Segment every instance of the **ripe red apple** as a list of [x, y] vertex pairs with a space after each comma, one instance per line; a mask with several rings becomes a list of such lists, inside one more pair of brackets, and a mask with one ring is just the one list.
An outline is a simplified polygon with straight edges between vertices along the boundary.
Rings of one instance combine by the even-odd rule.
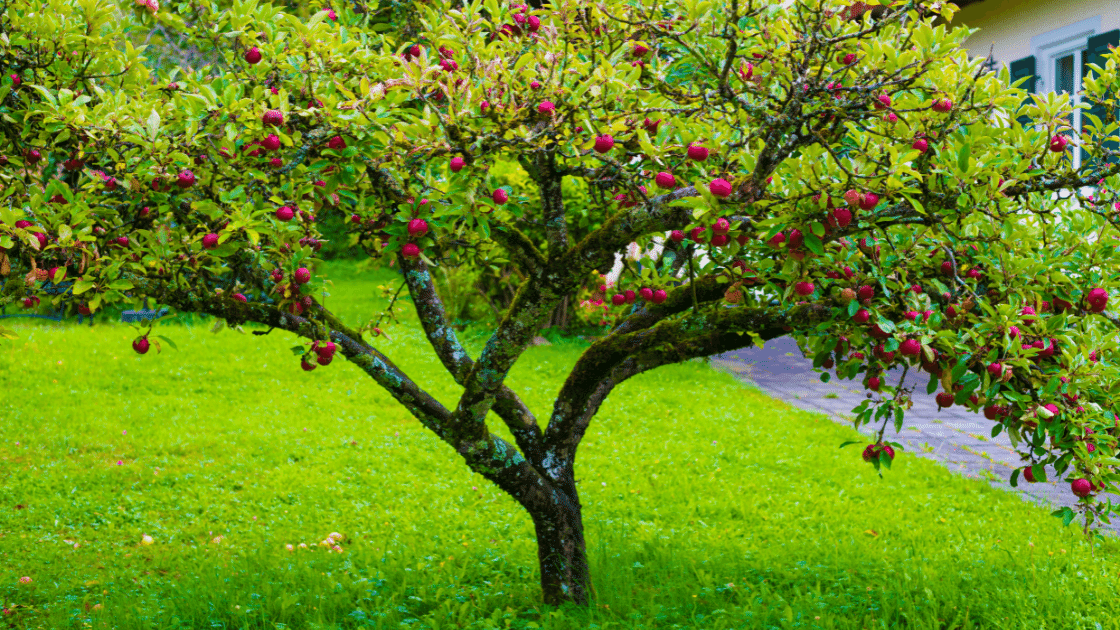
[[680, 230], [672, 230], [670, 234], [670, 238], [673, 242], [678, 243], [682, 242], [685, 238], [684, 232]]
[[1102, 312], [1106, 309], [1108, 297], [1108, 293], [1106, 289], [1100, 288], [1093, 288], [1088, 293], [1086, 297], [1086, 301], [1091, 312], [1098, 313]]
[[721, 178], [718, 178], [711, 181], [709, 188], [710, 192], [715, 196], [722, 198], [726, 198], [731, 194], [732, 190], [731, 184], [727, 181]]
[[697, 161], [705, 161], [709, 155], [709, 149], [703, 146], [694, 144], [690, 144], [687, 150], [687, 157], [692, 160]]
[[851, 211], [847, 208], [840, 207], [842, 208], [835, 208], [828, 216], [828, 223], [831, 227], [841, 229], [847, 227], [851, 222], [853, 217]]
[[293, 276], [296, 283], [301, 284], [305, 284], [310, 281], [311, 275], [310, 271], [305, 267], [299, 267], [295, 272]]
[[1023, 478], [1029, 483], [1036, 483], [1036, 479], [1033, 473], [1032, 467], [1029, 466], [1023, 469]]
[[267, 110], [262, 116], [262, 123], [267, 126], [281, 126], [284, 122], [284, 117], [282, 112], [278, 110]]
[[1092, 482], [1083, 478], [1075, 480], [1071, 483], [1071, 492], [1082, 499], [1092, 493], [1094, 489]]
[[38, 150], [34, 149], [30, 149], [25, 152], [25, 159], [28, 163], [33, 165], [38, 163], [41, 159], [41, 154]]
[[656, 185], [662, 188], [668, 189], [672, 189], [675, 187], [676, 183], [674, 175], [668, 172], [659, 172], [655, 178]]
[[116, 239], [117, 245], [123, 247], [128, 247], [130, 241], [127, 236], [121, 236]]
[[290, 207], [286, 206], [282, 206], [276, 210], [275, 215], [278, 220], [286, 222], [291, 220], [294, 216], [294, 210]]
[[664, 302], [667, 298], [667, 292], [662, 289], [658, 289], [653, 291], [652, 300], [654, 304], [660, 304]]
[[1069, 142], [1065, 135], [1058, 134], [1053, 136], [1050, 141], [1049, 146], [1050, 151], [1058, 153], [1065, 150]]
[[954, 402], [954, 394], [947, 392], [941, 392], [936, 395], [936, 401], [939, 409], [951, 407]]
[[781, 244], [785, 242], [786, 238], [784, 234], [779, 232], [772, 237], [766, 243], [772, 247], [778, 248]]
[[878, 204], [880, 199], [878, 195], [874, 193], [869, 192], [861, 195], [859, 203], [859, 207], [864, 210], [873, 210]]
[[727, 234], [730, 229], [731, 225], [727, 218], [719, 217], [711, 227], [714, 234], [721, 235]]
[[952, 108], [953, 104], [951, 100], [947, 99], [934, 99], [932, 106], [933, 111], [940, 113], [945, 113], [949, 112]]
[[508, 196], [507, 192], [503, 189], [500, 188], [495, 190], [492, 195], [493, 200], [496, 204], [501, 205], [505, 204], [508, 200]]
[[540, 103], [537, 107], [537, 111], [541, 114], [548, 115], [552, 114], [555, 110], [555, 105], [551, 101], [545, 100]]
[[421, 252], [420, 248], [416, 244], [412, 243], [406, 243], [402, 248], [401, 252], [404, 257], [409, 258], [418, 258]]
[[250, 64], [254, 65], [260, 62], [262, 58], [262, 56], [258, 48], [254, 46], [247, 51], [244, 56], [245, 61]]
[[873, 299], [875, 294], [875, 288], [869, 285], [864, 285], [859, 287], [857, 294], [859, 301], [867, 301]]
[[799, 295], [804, 296], [808, 296], [813, 294], [815, 290], [815, 285], [812, 283], [803, 281], [795, 284], [795, 292]]
[[987, 368], [988, 373], [994, 378], [998, 378], [1002, 376], [1003, 370], [1003, 366], [997, 362], [993, 362], [988, 365]]
[[880, 110], [888, 108], [891, 104], [891, 97], [886, 94], [881, 94], [877, 99], [874, 105], [876, 109], [880, 109]]
[[894, 460], [895, 454], [892, 447], [887, 444], [879, 443], [877, 444], [872, 444], [866, 447], [862, 455], [864, 461], [869, 462], [874, 458], [878, 457], [881, 452], [885, 452], [892, 461]]
[[868, 378], [868, 387], [870, 390], [878, 392], [880, 390], [882, 382], [880, 377], [876, 376], [872, 376]]
[[328, 148], [334, 150], [341, 150], [346, 148], [347, 146], [344, 139], [340, 136], [336, 135], [330, 139], [327, 143]]
[[407, 228], [409, 234], [414, 237], [422, 237], [428, 232], [428, 225], [426, 221], [422, 219], [416, 218], [409, 221]]
[[620, 293], [616, 293], [611, 297], [611, 301], [613, 305], [618, 306], [624, 304], [626, 301], [626, 296]]
[[612, 136], [608, 135], [601, 135], [597, 136], [593, 147], [595, 151], [601, 154], [608, 152], [614, 147], [614, 140]]
[[150, 347], [150, 343], [146, 337], [142, 337], [132, 342], [132, 347], [136, 353], [143, 355], [147, 353]]
[[918, 339], [906, 339], [900, 344], [899, 349], [900, 353], [905, 356], [918, 356], [921, 352], [921, 345]]
[[303, 370], [309, 372], [313, 370], [317, 367], [314, 363], [309, 362], [306, 356], [301, 359], [301, 366]]
[[218, 245], [219, 235], [214, 233], [211, 233], [204, 236], [202, 240], [202, 247], [207, 250], [215, 249]]
[[912, 148], [924, 154], [928, 150], [929, 142], [924, 138], [917, 138], [912, 144]]
[[653, 297], [653, 290], [647, 287], [644, 287], [638, 290], [638, 296], [645, 301], [650, 301]]
[[188, 169], [184, 169], [179, 174], [177, 178], [177, 184], [182, 189], [188, 189], [196, 183], [196, 178], [193, 172]]
[[264, 140], [260, 141], [260, 146], [269, 151], [275, 151], [279, 149], [281, 144], [280, 140], [276, 134], [269, 134]]

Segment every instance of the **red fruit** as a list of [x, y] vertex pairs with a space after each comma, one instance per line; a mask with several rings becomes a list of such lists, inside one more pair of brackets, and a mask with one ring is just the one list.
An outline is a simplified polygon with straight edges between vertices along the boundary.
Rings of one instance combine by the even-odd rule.
[[953, 265], [951, 261], [944, 261], [940, 266], [940, 270], [942, 274], [948, 276], [952, 276], [954, 272]]
[[193, 172], [188, 169], [184, 169], [179, 174], [177, 180], [178, 186], [182, 189], [188, 189], [196, 183], [196, 178]]
[[849, 360], [853, 360], [862, 361], [865, 357], [862, 352], [852, 352], [849, 357]]
[[57, 282], [63, 275], [65, 270], [58, 267], [52, 267], [48, 272], [48, 278], [53, 282]]
[[876, 193], [865, 193], [860, 197], [859, 207], [864, 210], [872, 210], [879, 204], [879, 197]]
[[653, 292], [652, 300], [654, 304], [661, 304], [667, 299], [667, 295], [666, 291], [662, 289], [658, 289]]
[[555, 110], [555, 105], [550, 101], [545, 100], [540, 103], [537, 108], [538, 112], [545, 115], [552, 114]]
[[282, 206], [276, 210], [275, 215], [278, 220], [286, 222], [291, 220], [294, 216], [294, 210], [290, 207], [286, 206]]
[[136, 353], [143, 355], [147, 353], [150, 347], [150, 343], [147, 339], [142, 337], [136, 340], [132, 343], [132, 347]]
[[786, 238], [784, 234], [778, 231], [771, 239], [767, 241], [767, 244], [775, 248], [779, 247], [783, 243], [785, 242]]
[[652, 299], [654, 294], [653, 290], [647, 287], [644, 287], [638, 290], [638, 296], [645, 301], [648, 301]]
[[56, 194], [51, 197], [49, 201], [52, 203], [67, 205], [67, 202], [64, 196], [60, 194]]
[[608, 135], [601, 135], [596, 138], [593, 149], [600, 154], [608, 152], [614, 147], [614, 140], [612, 136]]
[[116, 239], [117, 244], [122, 247], [127, 247], [129, 244], [129, 238], [126, 236], [121, 236]]
[[412, 259], [418, 258], [420, 254], [420, 248], [416, 244], [412, 243], [406, 243], [402, 248], [401, 252], [404, 257]]
[[656, 185], [662, 188], [669, 189], [673, 189], [676, 184], [673, 174], [666, 172], [659, 172], [655, 178]]
[[673, 242], [678, 243], [682, 242], [685, 238], [683, 231], [679, 230], [671, 230], [670, 238]]
[[1071, 484], [1071, 491], [1077, 496], [1083, 498], [1092, 493], [1094, 489], [1092, 483], [1087, 479], [1076, 479]]
[[916, 321], [919, 315], [919, 313], [915, 311], [906, 311], [903, 315], [906, 320], [912, 321]]
[[802, 233], [799, 229], [795, 228], [790, 231], [788, 239], [788, 246], [790, 250], [800, 249], [804, 242], [804, 238]]
[[726, 218], [720, 217], [716, 221], [712, 226], [712, 230], [714, 234], [720, 235], [725, 234], [730, 230], [731, 224]]
[[[305, 356], [301, 360], [301, 366], [303, 370], [309, 372], [313, 370], [317, 367], [314, 363], [309, 362]], [[302, 307], [300, 310], [302, 311]]]
[[810, 282], [800, 282], [795, 285], [795, 292], [799, 295], [804, 296], [808, 296], [813, 294], [815, 290], [815, 285]]
[[906, 339], [900, 344], [899, 349], [900, 353], [904, 356], [918, 356], [921, 351], [921, 345], [919, 341], [915, 339]]
[[1108, 291], [1102, 288], [1093, 288], [1088, 293], [1086, 297], [1086, 301], [1091, 312], [1098, 313], [1102, 312], [1106, 309], [1108, 297]]
[[409, 221], [407, 228], [409, 234], [414, 237], [422, 237], [428, 232], [428, 225], [426, 221], [422, 219], [417, 218]]
[[946, 392], [941, 392], [936, 395], [936, 401], [940, 410], [942, 408], [947, 408], [952, 406], [954, 402], [954, 398], [953, 394]]
[[745, 246], [749, 239], [749, 236], [746, 234], [742, 234], [737, 236], [735, 240], [741, 246]]
[[877, 458], [881, 452], [885, 452], [892, 461], [894, 460], [895, 454], [892, 447], [887, 444], [879, 443], [877, 444], [872, 444], [865, 448], [862, 456], [865, 461], [870, 462], [873, 458]]
[[856, 206], [860, 203], [862, 196], [859, 192], [853, 189], [850, 189], [844, 193], [843, 197], [847, 204], [851, 206]]
[[856, 61], [857, 57], [856, 53], [845, 53], [841, 58], [841, 63], [844, 65], [848, 65]]
[[989, 405], [984, 407], [983, 412], [986, 419], [991, 420], [995, 420], [1000, 417], [1000, 406], [996, 405]]
[[626, 290], [624, 296], [625, 294], [625, 299], [626, 303], [631, 304], [636, 300], [636, 293], [632, 290]]
[[492, 195], [493, 200], [496, 204], [500, 205], [505, 204], [508, 200], [508, 195], [505, 190], [499, 188], [494, 191]]
[[953, 104], [951, 100], [947, 99], [943, 99], [939, 100], [935, 99], [932, 105], [933, 111], [940, 113], [945, 113], [949, 112], [952, 108]]
[[881, 378], [877, 376], [873, 376], [868, 378], [868, 388], [873, 391], [879, 391], [881, 387]]
[[851, 222], [853, 217], [851, 211], [846, 208], [835, 208], [828, 216], [828, 224], [834, 228], [846, 228]]
[[333, 136], [327, 143], [328, 148], [334, 150], [341, 150], [346, 148], [347, 146], [344, 140], [341, 136]]
[[874, 324], [869, 328], [869, 333], [873, 338], [883, 340], [890, 338], [891, 334], [882, 329], [879, 324]]
[[1027, 482], [1032, 483], [1036, 483], [1036, 479], [1033, 473], [1032, 467], [1027, 467], [1023, 469], [1023, 477]]
[[32, 226], [33, 225], [30, 221], [24, 220], [19, 220], [15, 222], [15, 227], [20, 229], [24, 229]]
[[722, 178], [712, 180], [709, 187], [711, 194], [721, 198], [727, 198], [732, 192], [731, 184]]
[[967, 271], [966, 276], [971, 279], [979, 279], [981, 276], [981, 272], [977, 268], [972, 268]]
[[210, 250], [214, 249], [218, 246], [219, 236], [218, 234], [211, 233], [204, 236], [202, 240], [202, 247], [205, 249]]
[[18, 88], [22, 82], [21, 77], [17, 74], [11, 74], [10, 76], [12, 83], [13, 88]]
[[611, 301], [613, 305], [618, 306], [624, 304], [626, 301], [626, 295], [619, 293], [615, 294], [611, 297]]
[[267, 126], [281, 126], [284, 122], [284, 117], [281, 111], [277, 110], [267, 110], [262, 116], [262, 123]]
[[919, 152], [924, 153], [928, 150], [928, 141], [924, 138], [917, 138], [912, 144], [912, 148], [919, 151]]
[[656, 121], [651, 121], [648, 117], [644, 119], [643, 128], [648, 134], [653, 135], [657, 133], [661, 118]]
[[41, 158], [41, 153], [35, 149], [31, 149], [25, 152], [25, 157], [26, 161], [30, 164], [35, 164], [39, 162]]
[[310, 281], [311, 275], [310, 270], [304, 267], [301, 267], [296, 270], [293, 277], [296, 283], [301, 284], [305, 284]]
[[700, 145], [690, 144], [687, 150], [687, 157], [692, 160], [697, 161], [705, 161], [709, 155], [709, 149]]
[[1003, 368], [1001, 364], [997, 362], [993, 362], [987, 366], [987, 370], [990, 375], [995, 378], [1001, 377], [1003, 372]]
[[254, 46], [247, 51], [244, 56], [245, 61], [250, 64], [254, 65], [260, 62], [262, 58], [262, 56], [258, 48]]
[[864, 285], [858, 288], [857, 296], [860, 301], [864, 301], [873, 299], [875, 292], [874, 287], [868, 285]]
[[260, 146], [269, 151], [275, 151], [279, 149], [281, 144], [280, 139], [274, 134], [269, 134], [264, 140], [260, 141]]
[[883, 94], [878, 97], [874, 107], [877, 109], [885, 109], [891, 105], [891, 98], [888, 94]]
[[862, 324], [867, 322], [870, 317], [870, 313], [865, 309], [860, 309], [853, 317], [853, 321], [858, 324]]
[[730, 240], [728, 236], [724, 234], [717, 234], [712, 236], [711, 245], [715, 247], [721, 247], [727, 244]]
[[1065, 150], [1069, 141], [1064, 135], [1059, 134], [1052, 137], [1049, 144], [1049, 149], [1053, 152], [1061, 152]]
[[1057, 406], [1051, 403], [1049, 403], [1042, 406], [1046, 409], [1053, 415], [1051, 420], [1058, 417], [1060, 412]]
[[1061, 298], [1055, 297], [1053, 301], [1053, 307], [1057, 313], [1061, 313], [1064, 311], [1072, 308], [1072, 304], [1068, 302]]
[[460, 172], [465, 165], [465, 160], [461, 157], [456, 156], [450, 160], [449, 167], [452, 172]]
[[697, 227], [692, 229], [689, 234], [689, 239], [697, 243], [702, 243], [706, 241], [706, 237], [702, 234], [706, 231], [706, 227], [702, 226]]

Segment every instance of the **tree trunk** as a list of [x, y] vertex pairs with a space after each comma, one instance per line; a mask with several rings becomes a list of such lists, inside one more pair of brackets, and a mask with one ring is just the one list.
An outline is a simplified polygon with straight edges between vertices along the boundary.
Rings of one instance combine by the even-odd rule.
[[559, 484], [564, 490], [557, 490], [557, 498], [552, 504], [543, 506], [537, 505], [530, 512], [536, 531], [543, 597], [545, 605], [558, 606], [567, 601], [580, 606], [589, 606], [591, 582], [587, 560], [581, 511], [574, 483], [569, 472], [565, 483]]

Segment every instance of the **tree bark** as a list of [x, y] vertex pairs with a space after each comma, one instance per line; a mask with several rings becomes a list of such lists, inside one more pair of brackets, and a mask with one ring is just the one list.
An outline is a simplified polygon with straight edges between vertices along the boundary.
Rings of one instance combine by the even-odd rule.
[[565, 471], [565, 479], [556, 485], [553, 502], [546, 505], [534, 505], [529, 510], [536, 529], [543, 601], [546, 605], [559, 606], [566, 601], [581, 606], [589, 606], [591, 583], [586, 551], [580, 504], [570, 468]]

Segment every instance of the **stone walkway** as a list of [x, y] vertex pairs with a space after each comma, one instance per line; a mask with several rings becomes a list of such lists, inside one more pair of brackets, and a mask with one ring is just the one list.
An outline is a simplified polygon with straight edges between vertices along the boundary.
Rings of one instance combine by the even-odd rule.
[[[904, 444], [907, 452], [944, 463], [951, 470], [973, 478], [987, 479], [991, 486], [1018, 493], [1026, 500], [1032, 500], [1052, 511], [1062, 506], [1076, 506], [1077, 500], [1066, 481], [1053, 481], [1058, 477], [1052, 467], [1047, 467], [1048, 482], [1029, 484], [1020, 476], [1018, 488], [1011, 488], [1009, 481], [1011, 472], [1024, 464], [1004, 431], [995, 438], [991, 437], [992, 423], [979, 414], [957, 406], [938, 411], [934, 396], [924, 393], [930, 375], [910, 369], [905, 386], [915, 386], [912, 409], [908, 410], [901, 433], [896, 433], [891, 422], [888, 426], [883, 438]], [[864, 399], [866, 393], [860, 382], [835, 379], [823, 384], [812, 368], [812, 360], [804, 358], [792, 338], [784, 337], [766, 342], [764, 349], [750, 348], [712, 357], [711, 365], [752, 382], [769, 395], [806, 410], [825, 413], [838, 422], [851, 427], [854, 417], [851, 410]], [[1111, 525], [1100, 525], [1102, 531], [1120, 532], [1120, 518], [1114, 518]], [[878, 430], [875, 422], [859, 427], [859, 432], [871, 436]], [[896, 383], [901, 374], [901, 368], [888, 372], [884, 382]], [[853, 456], [859, 457], [856, 445], [852, 445]], [[1116, 495], [1101, 495], [1112, 497], [1113, 503], [1120, 502]]]

